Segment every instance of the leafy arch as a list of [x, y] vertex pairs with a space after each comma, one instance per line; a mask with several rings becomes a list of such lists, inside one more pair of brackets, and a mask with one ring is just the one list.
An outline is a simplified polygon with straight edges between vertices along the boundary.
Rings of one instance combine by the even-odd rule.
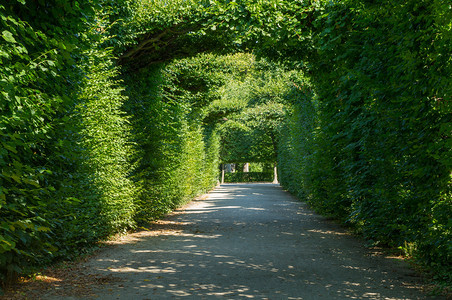
[[[218, 174], [220, 143], [219, 129], [226, 119], [260, 129], [259, 116], [268, 116], [269, 122], [279, 118], [282, 104], [285, 110], [276, 142], [281, 181], [284, 187], [308, 200], [318, 210], [335, 216], [356, 227], [371, 243], [400, 247], [450, 281], [451, 241], [451, 96], [452, 8], [448, 2], [439, 0], [371, 1], [214, 0], [72, 1], [36, 1], [13, 0], [0, 4], [0, 146], [0, 279], [56, 259], [72, 257], [97, 241], [160, 216], [214, 185]], [[277, 61], [300, 73], [288, 75], [276, 101], [266, 89], [279, 85], [249, 83], [248, 102], [243, 102], [239, 92], [246, 87], [249, 59], [218, 54], [247, 53]]]

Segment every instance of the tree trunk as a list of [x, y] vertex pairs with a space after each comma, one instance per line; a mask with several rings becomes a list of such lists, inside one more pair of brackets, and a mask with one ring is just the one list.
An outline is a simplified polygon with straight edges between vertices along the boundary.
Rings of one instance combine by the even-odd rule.
[[245, 163], [243, 166], [243, 172], [249, 172], [249, 163]]
[[221, 184], [224, 184], [225, 170], [225, 164], [220, 165], [222, 166], [221, 171]]

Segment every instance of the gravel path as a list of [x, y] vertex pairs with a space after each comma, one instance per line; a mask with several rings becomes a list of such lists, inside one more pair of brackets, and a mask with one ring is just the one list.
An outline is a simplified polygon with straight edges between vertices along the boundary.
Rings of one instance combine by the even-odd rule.
[[430, 299], [417, 288], [418, 279], [402, 260], [386, 258], [363, 247], [362, 242], [351, 236], [342, 228], [310, 211], [304, 203], [297, 201], [276, 184], [225, 184], [213, 191], [203, 200], [196, 200], [161, 222], [156, 223], [154, 230], [135, 233], [124, 238], [115, 245], [102, 251], [84, 264], [83, 269], [87, 276], [96, 274], [115, 279], [93, 285], [89, 294], [62, 297], [60, 291], [49, 291], [42, 299], [245, 299], [249, 298], [262, 299]]

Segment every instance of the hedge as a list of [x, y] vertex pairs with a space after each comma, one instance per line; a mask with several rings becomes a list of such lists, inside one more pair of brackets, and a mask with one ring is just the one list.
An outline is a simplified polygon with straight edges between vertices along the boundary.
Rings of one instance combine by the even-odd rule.
[[305, 198], [321, 211], [339, 218], [355, 226], [372, 245], [387, 245], [400, 248], [440, 274], [450, 282], [452, 246], [451, 201], [451, 104], [452, 82], [449, 77], [452, 73], [450, 24], [451, 8], [442, 1], [381, 1], [377, 3], [354, 1], [339, 1], [326, 4], [315, 22], [312, 45], [316, 51], [306, 56], [312, 67], [309, 71], [312, 91], [293, 90], [293, 115], [287, 122], [279, 157], [281, 183], [290, 190]]
[[236, 172], [232, 173], [226, 172], [224, 177], [224, 181], [228, 183], [252, 182], [272, 182], [273, 180], [273, 176], [274, 176], [273, 172]]

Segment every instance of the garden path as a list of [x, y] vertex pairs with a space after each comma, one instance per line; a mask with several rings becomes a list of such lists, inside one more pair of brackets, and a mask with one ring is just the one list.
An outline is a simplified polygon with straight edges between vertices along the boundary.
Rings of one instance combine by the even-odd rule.
[[276, 184], [224, 184], [201, 199], [192, 202], [161, 221], [155, 223], [151, 230], [144, 230], [124, 237], [101, 251], [83, 264], [82, 272], [88, 277], [101, 278], [84, 293], [70, 294], [77, 288], [61, 285], [59, 289], [52, 289], [42, 296], [45, 299], [77, 299], [287, 299], [431, 299], [419, 289], [420, 280], [412, 269], [402, 260], [385, 256], [377, 251], [365, 248], [362, 241], [350, 234], [342, 227], [310, 210], [305, 203], [296, 200]]

